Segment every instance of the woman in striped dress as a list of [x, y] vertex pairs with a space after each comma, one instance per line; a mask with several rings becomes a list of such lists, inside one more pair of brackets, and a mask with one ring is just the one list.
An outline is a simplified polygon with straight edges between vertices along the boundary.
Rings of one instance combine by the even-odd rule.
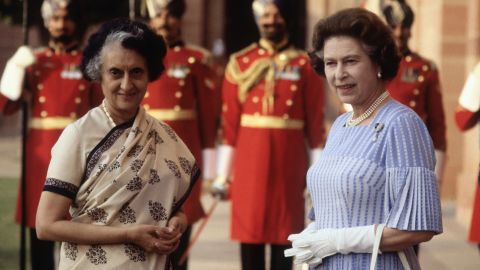
[[[385, 88], [386, 82], [395, 76], [400, 59], [396, 45], [388, 28], [374, 13], [361, 9], [346, 9], [322, 20], [315, 27], [313, 43], [312, 63], [317, 72], [325, 77], [342, 102], [351, 104], [353, 111], [341, 115], [333, 124], [323, 153], [308, 171], [307, 184], [312, 197], [313, 206], [310, 215], [312, 221], [302, 233], [288, 237], [294, 247], [285, 252], [285, 256], [295, 256], [296, 264], [307, 263], [313, 269], [368, 269], [375, 256], [377, 269], [420, 269], [411, 246], [429, 240], [435, 235], [442, 232], [441, 211], [436, 178], [434, 171], [435, 163], [434, 148], [428, 132], [421, 119], [410, 109], [391, 99]], [[382, 254], [372, 255], [376, 240]]]

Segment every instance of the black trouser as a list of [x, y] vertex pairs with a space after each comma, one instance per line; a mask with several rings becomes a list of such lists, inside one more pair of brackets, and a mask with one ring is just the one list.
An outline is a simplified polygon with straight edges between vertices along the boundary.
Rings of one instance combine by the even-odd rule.
[[[241, 256], [242, 270], [265, 270], [265, 244], [253, 244], [241, 243]], [[270, 270], [292, 270], [292, 257], [285, 258], [284, 254], [284, 250], [290, 248], [290, 245], [277, 245], [271, 244], [271, 253]]]
[[172, 253], [171, 258], [172, 265], [174, 270], [186, 270], [188, 267], [188, 257], [182, 265], [178, 265], [178, 262], [186, 250], [188, 246], [192, 229], [192, 225], [189, 225], [184, 232], [181, 237], [179, 246], [176, 251]]
[[30, 251], [32, 270], [54, 270], [54, 242], [41, 240], [37, 238], [36, 231], [35, 229], [30, 229]]

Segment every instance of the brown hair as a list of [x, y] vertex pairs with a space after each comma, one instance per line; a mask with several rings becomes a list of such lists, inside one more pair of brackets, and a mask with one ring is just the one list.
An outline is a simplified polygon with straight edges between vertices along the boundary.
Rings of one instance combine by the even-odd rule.
[[382, 74], [382, 80], [386, 81], [392, 79], [396, 76], [401, 58], [393, 36], [390, 29], [378, 16], [371, 12], [361, 8], [351, 8], [342, 10], [330, 16], [320, 20], [315, 27], [312, 44], [314, 49], [310, 54], [311, 64], [318, 74], [325, 76], [323, 56], [323, 51], [326, 40], [335, 36], [348, 36], [356, 39], [362, 43], [367, 53], [372, 61], [380, 66]]

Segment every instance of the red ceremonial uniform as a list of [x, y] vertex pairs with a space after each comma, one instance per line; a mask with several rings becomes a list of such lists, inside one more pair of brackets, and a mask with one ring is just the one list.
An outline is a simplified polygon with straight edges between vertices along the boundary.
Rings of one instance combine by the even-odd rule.
[[1, 94], [0, 95], [0, 111], [4, 111], [3, 110], [8, 101], [8, 99], [4, 96]]
[[438, 71], [433, 63], [423, 58], [415, 53], [411, 53], [403, 57], [396, 77], [387, 85], [387, 89], [393, 98], [414, 110], [424, 121], [432, 138], [436, 150], [446, 151], [446, 130], [444, 110], [442, 101], [442, 97]]
[[474, 200], [473, 210], [472, 214], [472, 218], [469, 235], [469, 241], [473, 242], [474, 243], [480, 244], [480, 172], [479, 172]]
[[[189, 148], [200, 166], [202, 162], [201, 150], [207, 148], [214, 148], [216, 133], [216, 125], [219, 115], [218, 109], [219, 97], [218, 89], [215, 83], [214, 72], [209, 64], [210, 54], [205, 50], [195, 46], [179, 43], [168, 49], [164, 62], [166, 70], [159, 79], [149, 84], [143, 103], [148, 113], [170, 125]], [[198, 181], [193, 189], [184, 205], [184, 210], [190, 225], [205, 215], [200, 200], [202, 181]]]
[[[44, 183], [51, 156], [51, 149], [66, 126], [80, 117], [90, 109], [100, 103], [102, 96], [99, 85], [95, 85], [83, 79], [80, 70], [81, 52], [77, 50], [70, 50], [66, 52], [55, 52], [52, 48], [39, 49], [35, 54], [37, 62], [26, 69], [27, 86], [31, 99], [29, 106], [30, 118], [28, 124], [28, 130], [26, 144], [26, 166], [25, 170], [26, 190], [26, 225], [31, 228], [35, 228], [35, 220], [37, 207]], [[8, 114], [18, 111], [21, 107], [20, 102], [7, 101], [3, 109], [4, 114]], [[16, 221], [21, 224], [21, 194], [20, 191], [17, 202]]]
[[288, 44], [281, 45], [275, 51], [266, 40], [261, 40], [259, 44], [254, 44], [232, 55], [228, 63], [222, 91], [223, 104], [222, 109], [224, 143], [235, 147], [235, 153], [232, 169], [231, 200], [232, 200], [231, 235], [232, 239], [245, 243], [259, 243], [288, 244], [288, 234], [301, 231], [304, 226], [304, 200], [303, 195], [308, 164], [306, 140], [312, 149], [324, 145], [324, 81], [313, 70], [305, 53]]

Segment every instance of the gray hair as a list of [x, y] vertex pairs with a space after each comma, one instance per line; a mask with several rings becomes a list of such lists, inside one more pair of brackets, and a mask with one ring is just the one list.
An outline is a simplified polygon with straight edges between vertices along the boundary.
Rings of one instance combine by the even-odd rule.
[[[107, 46], [114, 43], [118, 43], [122, 44], [125, 39], [136, 36], [131, 33], [126, 32], [122, 31], [117, 31], [109, 34], [107, 36], [101, 50], [90, 60], [86, 66], [85, 71], [88, 76], [93, 80], [98, 81], [101, 79], [101, 72], [102, 56], [101, 58], [103, 52]], [[139, 35], [143, 32], [140, 28]]]

